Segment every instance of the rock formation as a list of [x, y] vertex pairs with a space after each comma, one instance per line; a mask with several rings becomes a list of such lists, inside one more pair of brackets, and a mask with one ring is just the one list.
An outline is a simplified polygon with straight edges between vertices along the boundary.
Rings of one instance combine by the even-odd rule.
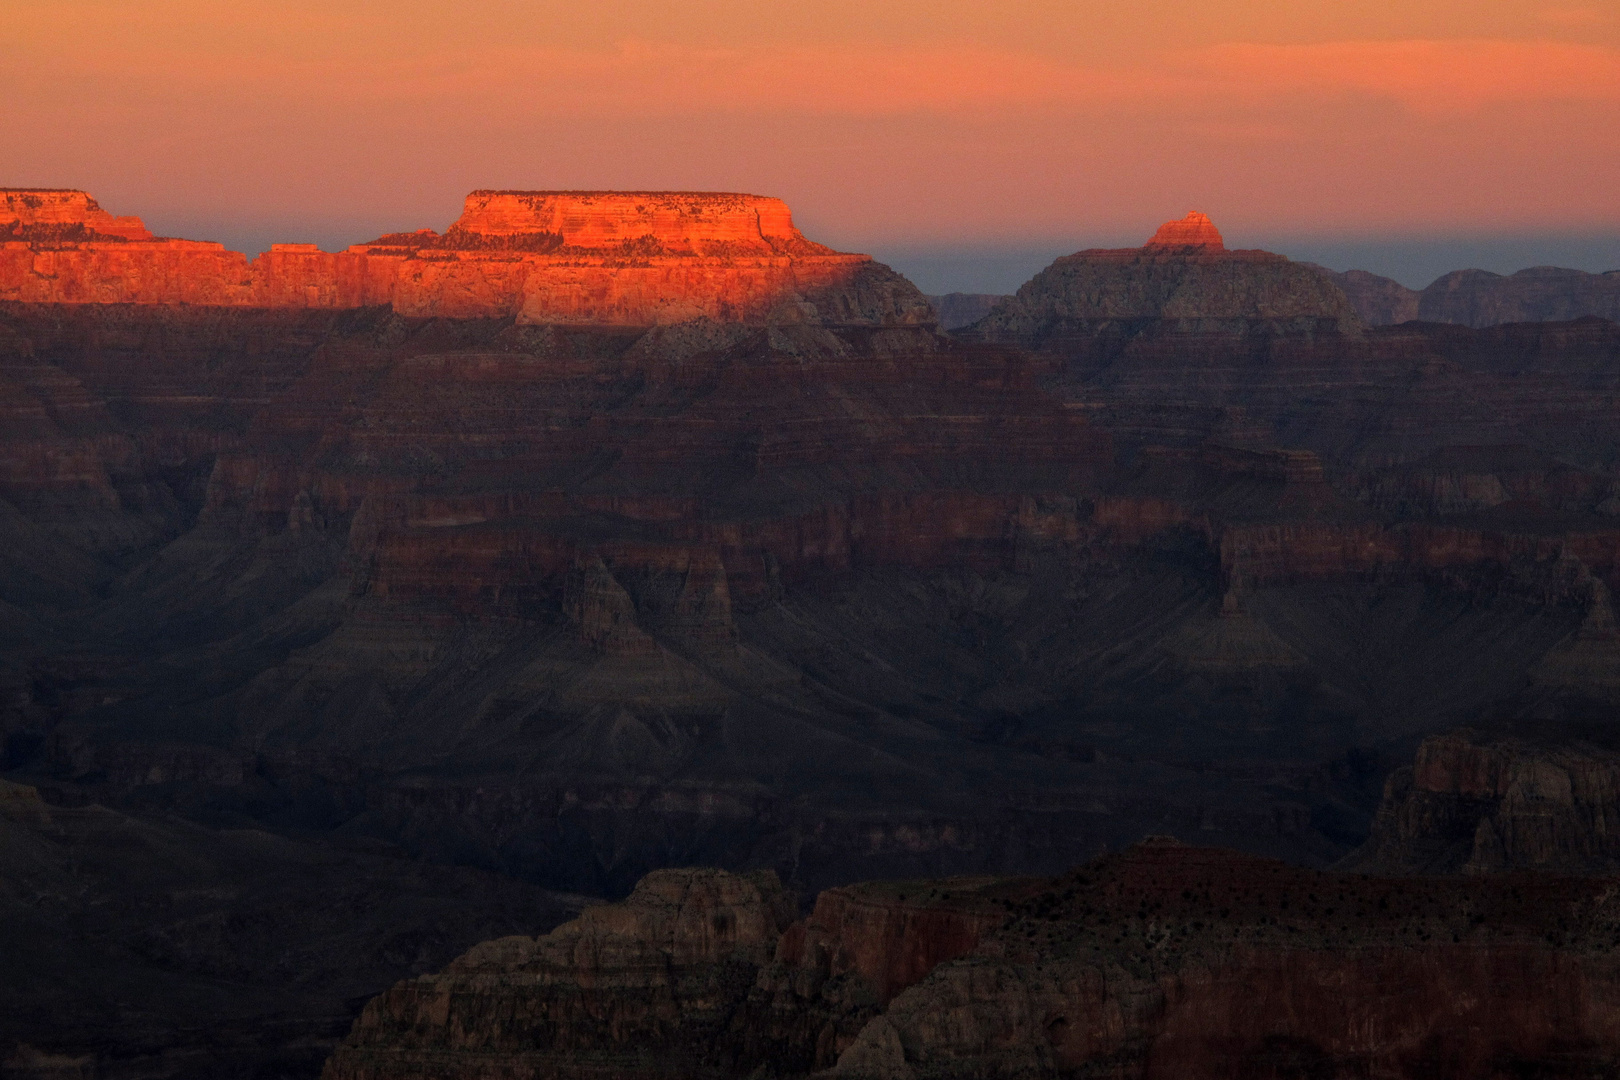
[[1005, 922], [1010, 903], [1040, 886], [1033, 881], [992, 879], [870, 883], [823, 892], [808, 919], [793, 923], [794, 905], [771, 872], [739, 875], [708, 868], [657, 871], [641, 881], [624, 902], [585, 909], [580, 918], [538, 938], [515, 937], [484, 943], [439, 973], [403, 982], [370, 1003], [323, 1073], [327, 1080], [391, 1077], [584, 1076], [798, 1075], [832, 1066], [874, 1014], [937, 966], [972, 951], [983, 936]]
[[7, 190], [0, 220], [0, 300], [40, 303], [128, 303], [337, 310], [387, 304], [403, 315], [466, 318], [515, 317], [520, 324], [664, 325], [702, 318], [738, 323], [928, 327], [935, 321], [931, 308], [909, 283], [866, 256], [840, 254], [803, 239], [781, 200], [723, 193], [643, 192], [473, 192], [462, 215], [442, 236], [430, 230], [390, 235], [336, 254], [305, 244], [278, 244], [252, 261], [217, 244], [153, 238], [136, 218], [111, 218], [84, 192]]
[[[1386, 879], [1320, 873], [1159, 837], [1047, 881], [876, 883], [822, 895], [808, 924], [788, 928], [769, 965], [760, 942], [728, 939], [717, 950], [708, 928], [748, 921], [764, 899], [740, 879], [700, 870], [648, 879], [627, 902], [538, 940], [510, 939], [476, 948], [441, 974], [404, 983], [372, 1003], [327, 1067], [327, 1079], [397, 1077], [802, 1075], [836, 1060], [830, 1075], [851, 1078], [1117, 1075], [1143, 1078], [1371, 1074], [1402, 1078], [1598, 1070], [1620, 1047], [1620, 1031], [1609, 1003], [1620, 982], [1611, 947], [1620, 922], [1612, 879], [1525, 878]], [[700, 912], [698, 944], [683, 948], [668, 910]], [[886, 992], [874, 993], [873, 975], [899, 977]]]
[[378, 845], [292, 839], [253, 829], [205, 827], [159, 812], [125, 814], [97, 805], [61, 806], [61, 791], [0, 783], [0, 1037], [0, 1075], [31, 1080], [142, 1076], [313, 1076], [352, 1023], [360, 1004], [400, 979], [436, 970], [481, 939], [554, 925], [579, 910], [579, 900], [468, 868], [422, 865]]
[[1504, 276], [1478, 269], [1454, 271], [1439, 278], [1421, 291], [1417, 317], [1424, 320], [1483, 327], [1507, 323], [1550, 322], [1592, 316], [1620, 322], [1620, 269], [1599, 274], [1542, 265]]
[[1600, 274], [1543, 265], [1505, 276], [1478, 269], [1449, 272], [1421, 290], [1410, 289], [1393, 280], [1356, 269], [1339, 273], [1319, 267], [1348, 297], [1363, 322], [1370, 326], [1391, 325], [1413, 320], [1464, 325], [1479, 328], [1511, 323], [1566, 321], [1590, 316], [1620, 322], [1620, 270]]
[[1198, 211], [1191, 211], [1182, 219], [1167, 222], [1161, 225], [1146, 243], [1143, 248], [1162, 249], [1192, 249], [1206, 253], [1222, 252], [1226, 250], [1222, 236], [1208, 216]]
[[1424, 740], [1413, 765], [1391, 773], [1369, 842], [1344, 865], [1368, 873], [1488, 873], [1528, 870], [1613, 874], [1620, 865], [1620, 842], [1615, 837], [1620, 821], [1620, 753], [1583, 738], [1551, 739], [1464, 729]]
[[1330, 278], [1346, 294], [1361, 321], [1369, 326], [1394, 325], [1418, 319], [1421, 291], [1411, 289], [1392, 279], [1361, 270], [1337, 272], [1310, 263], [1306, 263]]
[[1213, 332], [1248, 334], [1261, 327], [1284, 333], [1326, 332], [1353, 333], [1361, 324], [1344, 292], [1313, 269], [1268, 252], [1228, 250], [1210, 219], [1195, 212], [1184, 219], [1164, 224], [1141, 249], [1089, 250], [1060, 258], [963, 334], [967, 339], [1061, 353], [1087, 347], [1085, 343], [1123, 333], [1129, 336]]

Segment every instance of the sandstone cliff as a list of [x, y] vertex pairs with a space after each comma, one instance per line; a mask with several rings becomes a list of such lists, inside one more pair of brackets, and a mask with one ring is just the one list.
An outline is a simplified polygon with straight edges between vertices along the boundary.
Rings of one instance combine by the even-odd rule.
[[40, 303], [127, 303], [336, 310], [387, 304], [403, 315], [461, 318], [515, 317], [520, 324], [666, 325], [702, 318], [739, 323], [930, 328], [936, 319], [925, 299], [901, 277], [865, 256], [836, 253], [801, 236], [781, 200], [746, 195], [670, 192], [473, 192], [462, 215], [442, 236], [430, 230], [390, 235], [341, 253], [326, 253], [309, 244], [279, 244], [253, 260], [212, 243], [153, 238], [136, 218], [111, 218], [85, 193], [20, 190], [5, 190], [0, 217], [0, 300]]
[[1464, 730], [1424, 740], [1413, 766], [1396, 770], [1389, 778], [1370, 840], [1344, 865], [1358, 870], [1387, 873], [1487, 873], [1530, 869], [1587, 873], [1613, 873], [1620, 864], [1620, 842], [1614, 838], [1620, 822], [1620, 757], [1614, 750], [1580, 739], [1549, 741]]
[[1471, 1077], [1602, 1069], [1620, 1042], [1612, 1000], [1619, 971], [1610, 953], [1617, 915], [1609, 882], [1519, 878], [1434, 881], [1398, 881], [1315, 873], [1226, 853], [1158, 841], [1079, 869], [1012, 911], [1014, 918], [970, 956], [942, 966], [893, 1002], [840, 1059], [835, 1075], [851, 1077], [1038, 1076], [1105, 1075], [1135, 1077], [1315, 1076]]
[[[1306, 871], [1268, 860], [1152, 839], [1051, 880], [875, 882], [822, 895], [808, 923], [788, 928], [770, 964], [753, 938], [715, 949], [709, 927], [731, 926], [768, 904], [758, 885], [712, 871], [665, 872], [643, 883], [625, 904], [598, 910], [540, 940], [510, 939], [476, 948], [440, 974], [404, 983], [372, 1003], [327, 1067], [326, 1077], [794, 1076], [835, 1064], [829, 1075], [856, 1078], [1048, 1076], [1199, 1077], [1369, 1074], [1401, 1078], [1555, 1074], [1601, 1069], [1620, 1045], [1613, 1000], [1620, 978], [1610, 947], [1620, 921], [1611, 880], [1558, 878], [1384, 879]], [[675, 911], [697, 915], [700, 945], [682, 950]], [[903, 975], [884, 991], [872, 980]]]
[[972, 951], [982, 936], [1006, 921], [1009, 903], [1039, 887], [1038, 881], [990, 879], [873, 883], [823, 892], [808, 919], [792, 923], [793, 904], [771, 872], [740, 875], [705, 868], [651, 873], [622, 903], [594, 907], [542, 938], [509, 938], [481, 944], [437, 974], [403, 982], [370, 1003], [326, 1068], [327, 1080], [393, 1077], [798, 1075], [832, 1066], [874, 1014], [940, 964]]

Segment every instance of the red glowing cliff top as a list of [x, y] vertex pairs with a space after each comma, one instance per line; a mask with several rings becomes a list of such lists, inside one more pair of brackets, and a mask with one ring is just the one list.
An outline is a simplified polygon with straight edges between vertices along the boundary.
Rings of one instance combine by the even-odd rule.
[[43, 230], [58, 230], [78, 226], [93, 238], [137, 241], [154, 239], [138, 217], [115, 217], [102, 209], [96, 200], [83, 191], [70, 189], [34, 189], [0, 188], [0, 232], [26, 233]]
[[1225, 246], [1221, 234], [1207, 215], [1197, 211], [1190, 211], [1184, 218], [1163, 223], [1146, 243], [1144, 248], [1196, 248], [1208, 251], [1225, 251]]
[[1151, 263], [1187, 261], [1200, 264], [1255, 263], [1287, 262], [1287, 257], [1266, 251], [1228, 249], [1220, 232], [1206, 214], [1192, 210], [1183, 218], [1166, 222], [1139, 248], [1105, 249], [1086, 249], [1063, 259], [1108, 263], [1147, 261]]
[[372, 246], [485, 246], [498, 241], [523, 241], [526, 248], [542, 238], [572, 250], [615, 249], [627, 244], [655, 245], [666, 254], [693, 254], [722, 249], [735, 254], [831, 254], [830, 250], [806, 240], [794, 226], [788, 206], [780, 199], [740, 193], [659, 191], [512, 191], [478, 190], [467, 196], [462, 214], [439, 240], [436, 233], [397, 234], [374, 241]]

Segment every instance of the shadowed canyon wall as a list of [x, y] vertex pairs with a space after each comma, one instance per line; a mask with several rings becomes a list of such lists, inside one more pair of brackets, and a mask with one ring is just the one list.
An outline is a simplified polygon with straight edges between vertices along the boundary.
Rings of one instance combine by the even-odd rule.
[[[1464, 879], [1384, 879], [1306, 871], [1265, 860], [1153, 838], [1054, 879], [951, 880], [875, 883], [822, 893], [809, 920], [783, 932], [772, 959], [759, 914], [776, 894], [774, 879], [740, 879], [714, 871], [661, 872], [643, 881], [625, 904], [597, 910], [541, 939], [515, 938], [479, 946], [438, 975], [402, 983], [372, 1002], [325, 1070], [328, 1080], [393, 1077], [798, 1075], [832, 1066], [829, 1076], [875, 1078], [1109, 1075], [1129, 1077], [1324, 1076], [1455, 1077], [1601, 1074], [1620, 1043], [1612, 880], [1517, 876]], [[683, 920], [701, 929], [682, 936]]]

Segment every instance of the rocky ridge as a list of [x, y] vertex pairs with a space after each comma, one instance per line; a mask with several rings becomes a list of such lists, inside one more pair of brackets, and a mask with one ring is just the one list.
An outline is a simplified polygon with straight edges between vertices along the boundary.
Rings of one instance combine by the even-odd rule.
[[1251, 333], [1260, 328], [1283, 334], [1359, 332], [1360, 321], [1345, 294], [1314, 269], [1269, 252], [1227, 249], [1218, 231], [1205, 215], [1195, 213], [1182, 220], [1165, 224], [1141, 249], [1090, 249], [1060, 258], [992, 310], [983, 320], [959, 332], [964, 339], [1060, 353], [1085, 348], [1085, 342], [1121, 332], [1131, 335]]
[[[898, 882], [852, 887], [783, 934], [773, 962], [738, 967], [723, 991], [715, 974], [720, 955], [678, 961], [661, 928], [643, 943], [672, 960], [653, 967], [659, 984], [691, 987], [696, 1003], [648, 1009], [633, 992], [601, 1011], [573, 1006], [623, 978], [613, 955], [643, 955], [636, 947], [568, 956], [566, 944], [589, 930], [565, 927], [546, 939], [482, 945], [439, 975], [407, 982], [373, 1002], [326, 1070], [326, 1078], [549, 1076], [793, 1076], [834, 1065], [825, 1075], [856, 1078], [1103, 1075], [1141, 1077], [1340, 1075], [1357, 1070], [1390, 1077], [1464, 1077], [1602, 1069], [1620, 1043], [1611, 1003], [1620, 974], [1611, 954], [1620, 926], [1611, 880], [1519, 876], [1464, 879], [1388, 879], [1307, 871], [1247, 856], [1154, 838], [1054, 879], [995, 882]], [[817, 956], [879, 954], [918, 958], [887, 994], [877, 992], [859, 961], [803, 966], [811, 942]], [[640, 926], [648, 892], [667, 892], [673, 881], [662, 875], [639, 888], [612, 921]], [[683, 871], [681, 880], [712, 882], [704, 896], [749, 890], [714, 872]], [[565, 960], [536, 979], [529, 956], [559, 950]], [[706, 901], [707, 923], [728, 926], [732, 909]], [[735, 907], [739, 917], [758, 904], [751, 892]], [[849, 920], [851, 901], [873, 913]]]
[[29, 303], [162, 304], [337, 310], [388, 304], [401, 315], [461, 318], [513, 317], [521, 324], [665, 325], [703, 318], [733, 323], [932, 327], [933, 311], [909, 283], [866, 256], [841, 254], [804, 239], [781, 200], [744, 195], [670, 192], [473, 192], [461, 217], [442, 236], [430, 230], [392, 235], [331, 254], [308, 244], [278, 244], [252, 261], [213, 243], [154, 238], [136, 218], [111, 218], [84, 192], [8, 190], [0, 208], [0, 300]]
[[1465, 325], [1479, 328], [1512, 323], [1567, 321], [1591, 316], [1620, 322], [1620, 270], [1600, 274], [1541, 265], [1506, 275], [1475, 269], [1452, 271], [1417, 291], [1390, 279], [1357, 269], [1341, 273], [1319, 268], [1347, 294], [1362, 320], [1369, 326], [1391, 325], [1414, 320]]

